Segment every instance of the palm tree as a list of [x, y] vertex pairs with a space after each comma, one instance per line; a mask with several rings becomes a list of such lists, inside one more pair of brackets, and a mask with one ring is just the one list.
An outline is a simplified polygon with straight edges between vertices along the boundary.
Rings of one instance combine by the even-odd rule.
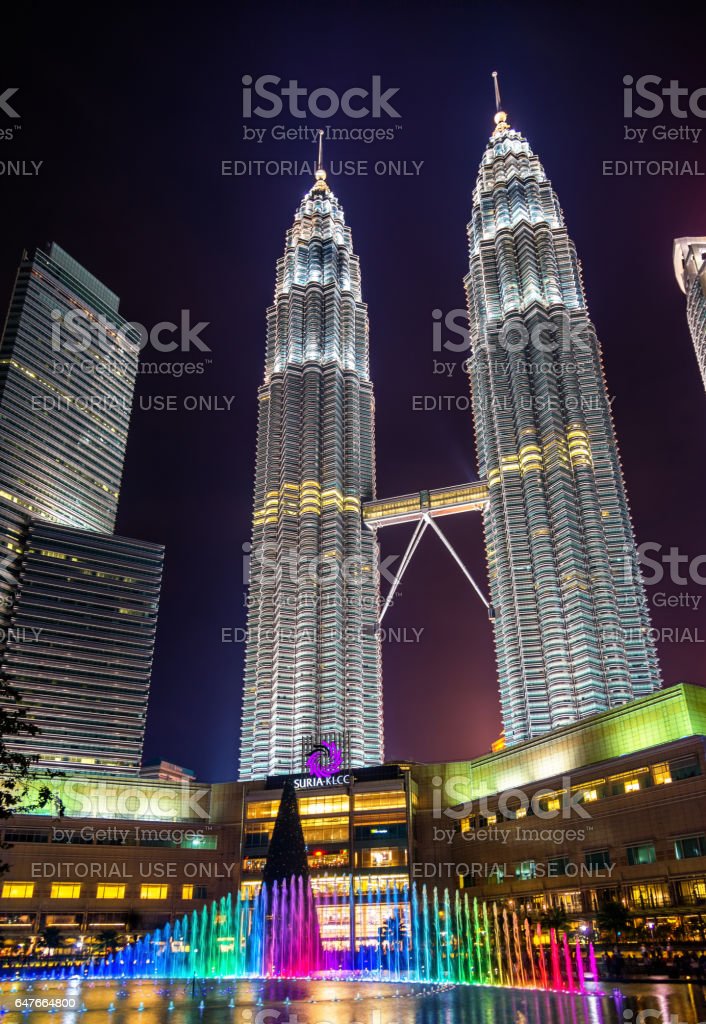
[[601, 903], [596, 916], [596, 920], [599, 930], [610, 933], [617, 947], [621, 933], [625, 931], [630, 921], [630, 915], [626, 906], [615, 899], [607, 899]]
[[106, 929], [99, 931], [96, 935], [96, 945], [105, 953], [114, 953], [117, 947], [118, 931], [111, 929]]
[[60, 929], [55, 926], [46, 926], [41, 933], [41, 940], [50, 952], [54, 952], [65, 944], [65, 938]]
[[540, 922], [544, 927], [561, 931], [567, 931], [569, 922], [567, 913], [563, 905], [551, 906], [545, 909], [541, 915]]

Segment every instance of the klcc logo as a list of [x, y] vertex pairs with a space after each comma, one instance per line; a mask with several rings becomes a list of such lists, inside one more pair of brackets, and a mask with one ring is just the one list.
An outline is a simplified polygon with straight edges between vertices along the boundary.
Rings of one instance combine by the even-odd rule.
[[[343, 763], [342, 753], [334, 743], [322, 743], [313, 748], [306, 762], [308, 771], [316, 778], [323, 779], [329, 778], [339, 771]], [[321, 760], [324, 755], [325, 761]]]

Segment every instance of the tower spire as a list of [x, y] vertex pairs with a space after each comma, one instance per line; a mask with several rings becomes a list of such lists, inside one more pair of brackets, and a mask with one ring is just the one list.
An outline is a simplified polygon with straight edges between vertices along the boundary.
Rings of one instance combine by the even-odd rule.
[[496, 108], [496, 113], [494, 117], [495, 128], [493, 132], [493, 136], [497, 136], [503, 132], [509, 129], [510, 126], [507, 120], [507, 115], [502, 109], [499, 84], [497, 71], [493, 71], [492, 76], [494, 84], [494, 88]]
[[313, 189], [327, 191], [329, 186], [326, 183], [326, 172], [323, 167], [323, 146], [324, 130], [320, 128], [318, 135], [318, 153], [316, 165], [315, 176], [316, 181]]
[[501, 112], [501, 103], [499, 86], [498, 75], [498, 71], [493, 71], [492, 74], [494, 85], [496, 108], [496, 112]]

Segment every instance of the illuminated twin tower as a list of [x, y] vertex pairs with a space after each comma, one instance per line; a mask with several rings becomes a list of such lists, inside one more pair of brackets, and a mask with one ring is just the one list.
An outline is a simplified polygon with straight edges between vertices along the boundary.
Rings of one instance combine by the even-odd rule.
[[652, 638], [598, 342], [586, 308], [579, 263], [554, 190], [525, 138], [511, 127], [499, 107], [477, 179], [469, 228], [470, 266], [465, 280], [470, 324], [470, 374], [480, 481], [381, 501], [375, 497], [373, 397], [368, 371], [368, 323], [349, 228], [321, 169], [299, 209], [278, 266], [274, 305], [268, 310], [267, 357], [260, 402], [241, 757], [242, 778], [303, 770], [305, 753], [323, 742], [336, 742], [350, 767], [381, 763], [383, 744], [376, 529], [401, 522], [416, 522], [415, 536], [402, 565], [404, 570], [423, 530], [429, 525], [444, 539], [437, 521], [442, 515], [479, 509], [483, 517], [503, 723], [507, 744], [517, 743], [648, 694], [660, 687], [660, 673]]

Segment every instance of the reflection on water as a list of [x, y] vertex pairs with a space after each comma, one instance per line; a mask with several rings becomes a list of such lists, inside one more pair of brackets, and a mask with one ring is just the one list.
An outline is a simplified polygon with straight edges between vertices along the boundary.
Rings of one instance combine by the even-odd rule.
[[[706, 1021], [706, 1004], [703, 987], [687, 985], [602, 985], [595, 995], [577, 996], [538, 991], [464, 986], [450, 987], [371, 982], [252, 981], [191, 983], [88, 981], [38, 982], [34, 984], [4, 981], [0, 985], [0, 1013], [3, 1024], [202, 1024], [414, 1024], [695, 1024]], [[640, 1017], [640, 1010], [654, 1011]]]

